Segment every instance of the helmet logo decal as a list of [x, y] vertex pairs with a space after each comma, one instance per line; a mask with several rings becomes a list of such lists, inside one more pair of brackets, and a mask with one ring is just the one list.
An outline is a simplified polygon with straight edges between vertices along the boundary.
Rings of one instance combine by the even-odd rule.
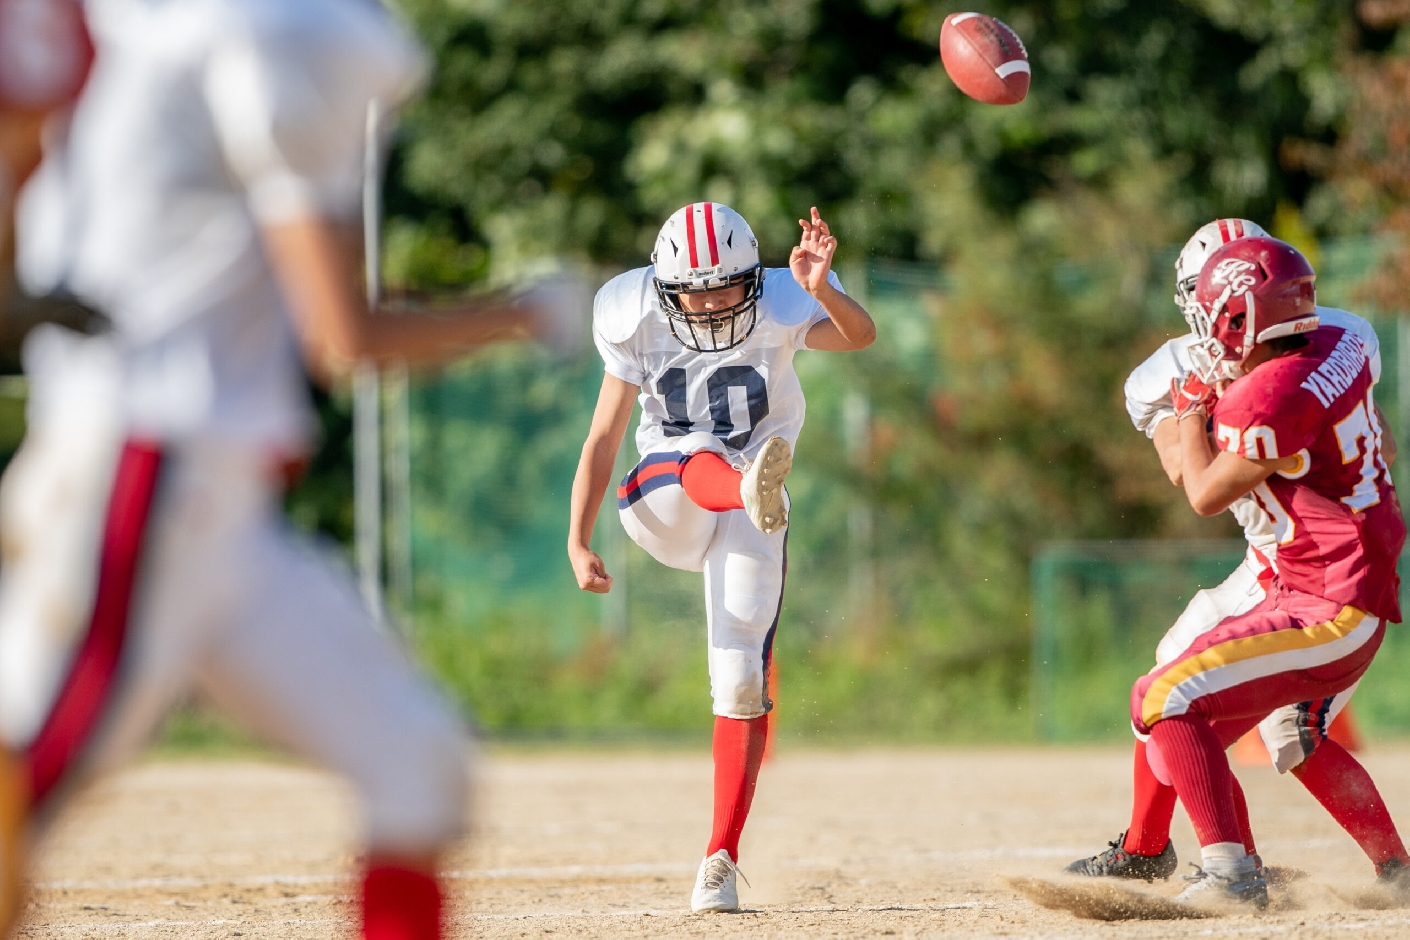
[[1230, 294], [1236, 296], [1246, 293], [1258, 284], [1258, 280], [1253, 273], [1258, 267], [1251, 262], [1237, 258], [1225, 258], [1217, 264], [1211, 276], [1211, 284], [1226, 284]]
[[703, 204], [704, 223], [706, 231], [710, 261], [710, 267], [719, 267], [719, 258], [713, 214], [713, 205], [710, 201]]
[[696, 242], [695, 221], [695, 207], [693, 203], [687, 210], [685, 214], [686, 239], [688, 246], [690, 268], [694, 270], [699, 268]]

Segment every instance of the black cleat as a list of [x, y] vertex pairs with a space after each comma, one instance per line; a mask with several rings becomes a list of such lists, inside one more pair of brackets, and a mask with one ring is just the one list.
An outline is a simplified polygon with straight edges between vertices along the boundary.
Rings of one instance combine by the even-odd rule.
[[1108, 849], [1098, 855], [1073, 862], [1063, 870], [1068, 873], [1090, 877], [1112, 877], [1152, 882], [1157, 878], [1164, 880], [1169, 878], [1179, 866], [1173, 843], [1168, 840], [1160, 855], [1148, 856], [1127, 852], [1123, 846], [1125, 832], [1109, 844]]

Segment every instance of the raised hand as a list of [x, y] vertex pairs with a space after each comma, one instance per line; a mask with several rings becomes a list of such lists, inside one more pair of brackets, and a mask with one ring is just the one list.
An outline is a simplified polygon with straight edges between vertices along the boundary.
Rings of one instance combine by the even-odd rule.
[[837, 247], [837, 239], [831, 235], [828, 225], [821, 217], [817, 208], [811, 207], [811, 220], [798, 220], [803, 230], [799, 245], [792, 249], [789, 265], [795, 280], [811, 294], [816, 294], [827, 286], [832, 259]]

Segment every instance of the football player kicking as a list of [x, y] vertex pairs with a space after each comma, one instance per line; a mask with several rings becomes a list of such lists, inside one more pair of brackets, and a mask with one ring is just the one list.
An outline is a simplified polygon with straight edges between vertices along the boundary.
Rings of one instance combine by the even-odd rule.
[[876, 326], [862, 306], [844, 294], [830, 266], [838, 243], [814, 207], [786, 269], [763, 269], [754, 235], [742, 217], [726, 206], [704, 201], [673, 213], [657, 236], [652, 265], [619, 275], [600, 290], [594, 308], [594, 338], [606, 365], [603, 383], [574, 483], [568, 550], [581, 589], [606, 594], [613, 580], [590, 545], [594, 524], [638, 394], [643, 410], [636, 441], [641, 460], [616, 489], [620, 517], [629, 537], [664, 565], [704, 573], [708, 660], [714, 708], [714, 825], [690, 902], [694, 911], [736, 911], [738, 847], [765, 748], [770, 710], [768, 671], [785, 581], [788, 498], [783, 486], [804, 419], [805, 401], [791, 361], [798, 350], [854, 351], [872, 344]]
[[[1194, 371], [1171, 389], [1178, 426], [1181, 482], [1192, 508], [1204, 516], [1220, 512], [1250, 493], [1271, 519], [1277, 546], [1276, 569], [1262, 602], [1226, 619], [1133, 685], [1130, 716], [1137, 732], [1149, 735], [1146, 753], [1153, 772], [1167, 777], [1189, 814], [1201, 845], [1202, 866], [1178, 899], [1191, 905], [1234, 901], [1260, 908], [1267, 905], [1266, 880], [1246, 847], [1225, 747], [1281, 706], [1333, 698], [1361, 678], [1383, 640], [1386, 621], [1400, 621], [1396, 566], [1406, 531], [1381, 446], [1382, 432], [1374, 404], [1370, 365], [1362, 339], [1348, 328], [1318, 324], [1313, 269], [1293, 247], [1264, 235], [1233, 240], [1215, 251], [1200, 271], [1191, 312], [1199, 322]], [[1226, 389], [1216, 398], [1215, 386], [1232, 377]], [[1326, 741], [1313, 752], [1331, 753]], [[1206, 429], [1212, 420], [1216, 448]]]
[[[282, 469], [309, 452], [314, 420], [304, 372], [344, 375], [355, 362], [436, 361], [497, 338], [555, 329], [558, 322], [535, 307], [495, 304], [437, 314], [372, 309], [357, 288], [365, 134], [371, 101], [399, 104], [424, 72], [421, 53], [380, 4], [357, 0], [176, 0], [164, 3], [88, 0], [97, 62], [67, 125], [22, 194], [17, 228], [18, 272], [30, 296], [70, 296], [103, 314], [90, 336], [49, 324], [34, 329], [24, 349], [30, 391], [25, 438], [0, 487], [4, 563], [0, 581], [0, 937], [8, 936], [19, 904], [25, 852], [75, 791], [140, 748], [179, 698], [196, 690], [264, 738], [344, 774], [361, 799], [365, 822], [360, 911], [367, 940], [435, 940], [442, 934], [437, 855], [462, 832], [466, 817], [467, 755], [462, 725], [373, 620], [336, 559], [294, 534], [281, 517]], [[13, 69], [6, 29], [33, 17], [0, 20], [0, 75]], [[35, 5], [0, 2], [2, 14]]]
[[[1399, 888], [1407, 860], [1405, 849], [1382, 799], [1363, 767], [1340, 744], [1327, 738], [1327, 729], [1354, 693], [1355, 683], [1335, 696], [1277, 708], [1257, 726], [1277, 771], [1292, 773], [1361, 846], [1375, 866], [1380, 882]], [[1201, 227], [1187, 243], [1176, 262], [1177, 304], [1186, 314], [1193, 332], [1169, 341], [1133, 371], [1125, 386], [1127, 409], [1136, 427], [1150, 436], [1173, 483], [1182, 485], [1178, 426], [1171, 398], [1172, 383], [1181, 382], [1194, 370], [1192, 355], [1199, 356], [1205, 348], [1196, 346], [1199, 320], [1189, 308], [1201, 268], [1214, 251], [1237, 238], [1267, 234], [1248, 220], [1221, 219]], [[1245, 612], [1264, 599], [1266, 586], [1273, 577], [1278, 544], [1271, 518], [1253, 494], [1238, 497], [1229, 507], [1244, 529], [1249, 548], [1244, 561], [1219, 586], [1198, 592], [1156, 648], [1157, 671], [1227, 617]], [[1071, 863], [1066, 870], [1074, 874], [1152, 880], [1171, 876], [1179, 864], [1168, 834], [1176, 800], [1175, 789], [1157, 778], [1147, 757], [1146, 735], [1139, 735], [1135, 748], [1133, 806], [1130, 826], [1100, 854]], [[1351, 331], [1362, 341], [1373, 385], [1379, 381], [1381, 366], [1378, 339], [1369, 322], [1344, 310], [1317, 305], [1319, 324]], [[1235, 778], [1231, 783], [1246, 852], [1258, 859], [1243, 794]], [[1394, 459], [1394, 442], [1385, 430], [1381, 446], [1389, 465]]]

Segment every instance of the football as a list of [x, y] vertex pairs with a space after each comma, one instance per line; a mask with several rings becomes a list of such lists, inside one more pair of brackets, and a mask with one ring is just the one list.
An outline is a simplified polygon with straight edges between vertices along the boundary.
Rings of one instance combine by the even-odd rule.
[[1030, 68], [1026, 49], [1017, 34], [1001, 21], [977, 12], [961, 12], [946, 16], [940, 35], [939, 46], [943, 65], [950, 78], [963, 93], [983, 103], [999, 105], [1013, 105], [1025, 100], [1030, 84]]

